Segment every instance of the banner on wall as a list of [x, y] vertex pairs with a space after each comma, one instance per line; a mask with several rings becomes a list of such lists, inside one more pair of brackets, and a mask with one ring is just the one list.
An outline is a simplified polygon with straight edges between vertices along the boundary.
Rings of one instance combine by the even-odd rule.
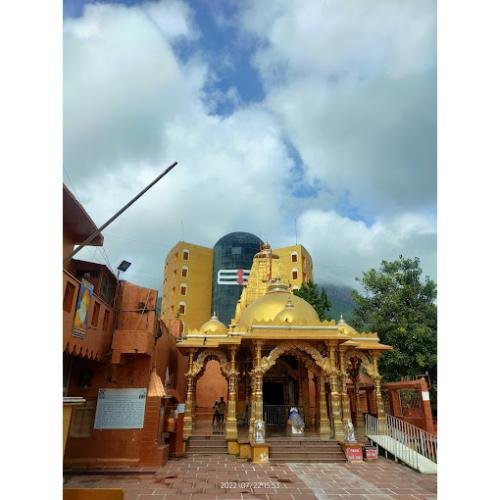
[[72, 332], [73, 336], [81, 338], [86, 338], [88, 327], [88, 318], [90, 311], [90, 306], [94, 288], [93, 284], [86, 280], [82, 279], [79, 290]]

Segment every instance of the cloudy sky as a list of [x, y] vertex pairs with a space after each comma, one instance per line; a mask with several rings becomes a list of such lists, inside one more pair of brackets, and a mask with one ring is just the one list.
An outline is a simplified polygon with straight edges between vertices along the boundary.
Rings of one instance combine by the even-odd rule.
[[254, 233], [277, 247], [295, 243], [296, 235], [313, 257], [316, 281], [350, 285], [365, 270], [402, 255], [421, 258], [424, 274], [436, 278], [436, 1], [422, 0], [311, 0], [236, 1], [230, 0], [183, 0], [93, 2], [64, 0], [64, 180], [99, 226], [172, 162], [180, 162], [175, 169], [105, 231], [105, 249], [89, 247], [77, 257], [107, 263], [114, 268], [124, 258], [133, 263], [125, 279], [161, 290], [164, 257], [179, 239], [211, 247], [225, 233], [241, 230]]

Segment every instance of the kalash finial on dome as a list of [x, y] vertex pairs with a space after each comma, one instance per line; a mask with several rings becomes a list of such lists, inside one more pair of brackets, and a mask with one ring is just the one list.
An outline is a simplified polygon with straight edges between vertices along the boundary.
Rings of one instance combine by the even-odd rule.
[[341, 325], [345, 325], [346, 323], [343, 317], [343, 315], [341, 312], [339, 323], [337, 324]]
[[292, 301], [290, 297], [286, 304], [284, 309], [277, 314], [274, 319], [275, 322], [282, 322], [293, 323], [297, 322], [300, 318], [299, 318]]
[[201, 326], [200, 330], [202, 333], [213, 334], [227, 334], [228, 328], [219, 320], [215, 311], [214, 310], [212, 317], [206, 322]]
[[289, 286], [283, 282], [282, 282], [280, 277], [276, 277], [278, 278], [274, 278], [269, 281], [267, 289], [267, 293], [280, 292], [289, 292]]

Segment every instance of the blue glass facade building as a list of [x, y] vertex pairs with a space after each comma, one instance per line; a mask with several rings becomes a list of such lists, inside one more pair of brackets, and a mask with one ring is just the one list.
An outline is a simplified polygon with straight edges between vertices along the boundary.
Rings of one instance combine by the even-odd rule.
[[253, 262], [253, 256], [261, 250], [262, 240], [253, 234], [245, 232], [232, 232], [219, 239], [214, 247], [212, 285], [212, 311], [216, 312], [220, 321], [228, 325], [234, 315], [236, 304], [239, 299]]

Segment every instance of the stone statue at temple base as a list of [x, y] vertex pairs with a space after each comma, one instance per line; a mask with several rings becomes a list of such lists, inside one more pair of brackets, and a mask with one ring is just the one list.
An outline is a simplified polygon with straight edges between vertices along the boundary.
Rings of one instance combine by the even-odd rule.
[[356, 442], [356, 439], [352, 422], [350, 420], [346, 422], [345, 427], [346, 430], [345, 435], [345, 442], [349, 442], [351, 443]]
[[258, 419], [255, 423], [255, 443], [257, 443], [261, 444], [265, 442], [265, 425], [264, 421]]
[[289, 433], [293, 436], [304, 436], [304, 430], [305, 426], [304, 421], [295, 407], [292, 407], [290, 410], [288, 420], [288, 429]]

